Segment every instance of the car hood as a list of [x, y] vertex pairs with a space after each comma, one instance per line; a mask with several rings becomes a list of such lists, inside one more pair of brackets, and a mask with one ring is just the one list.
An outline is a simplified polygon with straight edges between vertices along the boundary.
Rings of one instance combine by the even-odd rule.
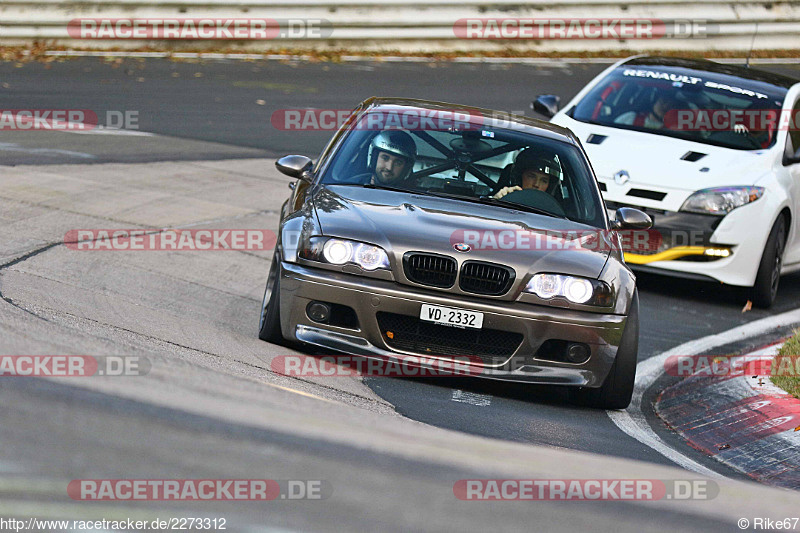
[[[623, 203], [676, 211], [693, 192], [704, 188], [744, 185], [752, 185], [770, 168], [771, 152], [767, 150], [737, 150], [673, 138], [667, 136], [594, 125], [576, 121], [564, 115], [558, 115], [555, 121], [572, 129], [581, 140], [593, 166], [598, 180], [607, 187], [603, 194], [604, 199]], [[621, 183], [613, 178], [619, 171], [625, 171], [631, 176], [627, 182]], [[587, 141], [593, 134], [595, 143], [601, 136], [605, 136], [598, 145]]]
[[[394, 256], [394, 264], [401, 264], [403, 254], [408, 251], [423, 251], [448, 255], [460, 261], [477, 259], [512, 266], [520, 277], [529, 272], [557, 272], [592, 278], [599, 277], [612, 247], [612, 239], [608, 232], [572, 221], [500, 207], [418, 194], [372, 189], [354, 186], [324, 186], [314, 196], [314, 207], [323, 234], [376, 244]], [[600, 245], [593, 249], [576, 249], [576, 234], [566, 235], [571, 231], [601, 239]], [[551, 232], [546, 245], [536, 245], [535, 235], [544, 235], [545, 230]], [[472, 249], [467, 253], [456, 252], [454, 245], [462, 242], [472, 245]], [[516, 245], [517, 235], [528, 235], [530, 244]], [[505, 232], [505, 238], [497, 242], [500, 232]], [[553, 231], [559, 236], [564, 235], [565, 239], [553, 238]]]

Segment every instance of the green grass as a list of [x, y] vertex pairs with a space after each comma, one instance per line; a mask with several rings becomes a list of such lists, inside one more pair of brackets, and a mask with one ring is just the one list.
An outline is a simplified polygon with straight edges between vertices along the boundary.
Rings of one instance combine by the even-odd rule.
[[[777, 386], [783, 389], [797, 398], [800, 398], [800, 373], [798, 373], [798, 366], [800, 366], [800, 330], [796, 330], [793, 335], [782, 347], [779, 352], [775, 357], [771, 365], [771, 380]], [[782, 364], [785, 371], [780, 373], [785, 375], [776, 375], [781, 368]]]

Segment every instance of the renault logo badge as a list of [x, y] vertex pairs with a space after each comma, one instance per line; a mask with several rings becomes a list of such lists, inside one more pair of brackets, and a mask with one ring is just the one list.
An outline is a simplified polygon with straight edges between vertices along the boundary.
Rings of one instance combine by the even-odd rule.
[[614, 176], [614, 180], [617, 185], [623, 185], [629, 181], [630, 177], [629, 173], [625, 170], [619, 170]]

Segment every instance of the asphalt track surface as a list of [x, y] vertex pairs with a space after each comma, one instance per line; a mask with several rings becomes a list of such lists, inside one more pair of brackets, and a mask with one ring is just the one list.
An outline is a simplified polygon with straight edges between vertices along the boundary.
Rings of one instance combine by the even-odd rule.
[[[522, 112], [535, 94], [554, 93], [566, 100], [603, 67], [595, 65], [526, 66], [396, 63], [184, 62], [84, 59], [60, 63], [0, 64], [0, 101], [3, 109], [90, 109], [103, 119], [109, 111], [136, 111], [139, 129], [129, 134], [0, 131], [0, 354], [75, 354], [143, 356], [153, 365], [147, 376], [66, 379], [4, 378], [0, 381], [0, 516], [109, 517], [226, 516], [233, 531], [529, 529], [533, 520], [541, 530], [612, 529], [624, 531], [662, 530], [665, 523], [678, 530], [732, 531], [739, 516], [773, 516], [797, 507], [798, 496], [754, 485], [686, 446], [649, 413], [652, 428], [674, 448], [731, 480], [719, 481], [724, 492], [712, 502], [615, 503], [611, 502], [461, 502], [453, 497], [453, 482], [470, 478], [565, 478], [618, 477], [664, 479], [696, 477], [620, 431], [604, 412], [569, 406], [562, 391], [465, 380], [439, 380], [319, 378], [295, 381], [269, 372], [271, 359], [296, 349], [266, 344], [254, 337], [271, 252], [77, 252], [62, 245], [65, 232], [78, 228], [275, 228], [288, 181], [274, 170], [271, 158], [288, 153], [318, 154], [330, 132], [280, 132], [269, 119], [276, 110], [299, 108], [347, 109], [371, 95], [417, 97]], [[794, 308], [800, 299], [800, 276], [785, 276], [774, 309], [744, 312], [738, 293], [709, 284], [642, 275], [640, 361], [687, 341]], [[117, 479], [252, 478], [326, 480], [333, 494], [323, 501], [90, 503], [70, 500], [64, 488], [71, 479]], [[800, 75], [795, 66], [769, 66], [770, 70]]]

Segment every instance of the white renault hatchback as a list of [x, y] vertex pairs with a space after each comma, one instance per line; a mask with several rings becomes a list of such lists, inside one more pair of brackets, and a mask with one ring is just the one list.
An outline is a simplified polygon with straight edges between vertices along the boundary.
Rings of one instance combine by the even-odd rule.
[[634, 269], [746, 287], [747, 296], [756, 306], [769, 307], [776, 297], [780, 275], [800, 269], [800, 95], [800, 80], [739, 66], [724, 65], [708, 61], [654, 57], [633, 57], [611, 66], [588, 84], [559, 112], [557, 96], [543, 94], [532, 105], [534, 109], [575, 132], [583, 143], [596, 172], [609, 211], [628, 205], [647, 212], [655, 222], [648, 246], [637, 246], [625, 253], [626, 262]]

